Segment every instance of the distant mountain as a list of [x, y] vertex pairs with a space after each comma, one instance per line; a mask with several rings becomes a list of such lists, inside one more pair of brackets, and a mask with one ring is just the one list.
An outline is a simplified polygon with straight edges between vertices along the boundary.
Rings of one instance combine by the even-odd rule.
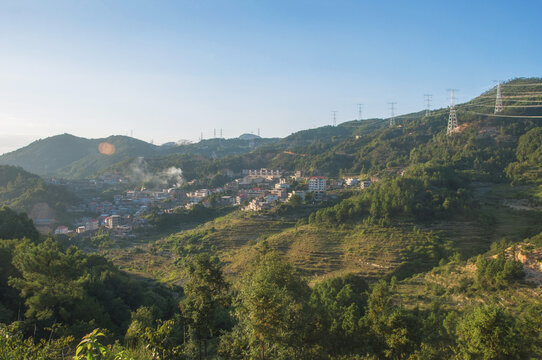
[[261, 139], [261, 137], [260, 136], [248, 133], [246, 133], [239, 136], [238, 139], [243, 140], [248, 140]]
[[219, 138], [215, 138], [202, 140], [197, 143], [184, 144], [175, 147], [167, 146], [160, 152], [163, 154], [188, 154], [200, 156], [221, 158], [226, 156], [230, 156], [244, 154], [251, 152], [251, 151], [264, 145], [270, 145], [275, 143], [280, 140], [276, 138], [262, 138], [255, 135], [247, 134], [245, 135], [256, 136], [253, 138], [233, 138], [229, 139]]
[[160, 158], [170, 155], [188, 155], [201, 156], [209, 158], [219, 158], [248, 153], [261, 146], [276, 143], [279, 139], [266, 139], [256, 136], [251, 140], [237, 138], [229, 139], [218, 138], [203, 140], [197, 143], [180, 142], [181, 144], [172, 142], [159, 146], [126, 136], [112, 136], [100, 139], [89, 139], [78, 137], [68, 134], [62, 134], [34, 142], [20, 149], [0, 156], [0, 165], [8, 165], [19, 166], [30, 172], [42, 176], [75, 179], [88, 178], [112, 168], [116, 164], [128, 162], [137, 157], [152, 158]]
[[62, 134], [33, 142], [27, 146], [12, 152], [0, 156], [0, 164], [20, 166], [30, 172], [43, 176], [49, 176], [69, 178], [83, 178], [91, 175], [129, 157], [146, 156], [155, 155], [157, 146], [136, 139], [124, 136], [112, 136], [102, 139], [89, 139], [77, 137], [69, 134]]

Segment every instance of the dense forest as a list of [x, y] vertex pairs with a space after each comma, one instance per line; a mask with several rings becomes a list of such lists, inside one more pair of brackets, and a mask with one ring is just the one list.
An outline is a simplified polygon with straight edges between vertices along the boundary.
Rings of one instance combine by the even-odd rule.
[[[504, 289], [524, 287], [522, 264], [503, 248], [496, 257], [481, 255], [475, 260], [476, 272], [465, 282], [445, 291], [457, 296], [489, 296], [494, 301], [461, 309], [450, 308], [445, 302], [445, 296], [435, 294], [427, 307], [412, 306], [404, 300], [396, 279], [378, 281], [371, 284], [359, 276], [349, 275], [325, 280], [311, 287], [296, 270], [263, 242], [259, 247], [259, 255], [240, 279], [231, 284], [225, 279], [219, 259], [204, 252], [194, 256], [183, 264], [188, 276], [183, 290], [168, 288], [126, 276], [101, 256], [84, 254], [73, 247], [63, 248], [52, 239], [36, 240], [25, 239], [26, 235], [33, 236], [32, 223], [4, 208], [2, 217], [14, 217], [21, 223], [23, 240], [1, 240], [2, 271], [0, 320], [8, 324], [0, 326], [0, 343], [4, 358], [55, 359], [70, 356], [83, 359], [198, 359], [213, 357], [224, 359], [466, 359], [526, 359], [542, 356], [542, 303], [535, 301], [513, 307], [498, 305], [499, 293]], [[469, 263], [453, 258], [439, 262], [438, 271], [453, 274]], [[539, 246], [542, 240], [541, 234], [524, 243]], [[2, 237], [13, 236], [2, 228]]]

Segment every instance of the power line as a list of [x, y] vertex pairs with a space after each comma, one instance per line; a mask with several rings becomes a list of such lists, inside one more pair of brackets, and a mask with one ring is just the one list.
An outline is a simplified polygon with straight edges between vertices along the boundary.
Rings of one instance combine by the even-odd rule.
[[529, 84], [502, 84], [502, 86], [507, 86], [505, 87], [514, 86], [520, 87], [527, 86], [542, 86], [542, 83], [533, 83]]
[[[516, 103], [527, 102], [527, 103], [531, 102], [535, 103], [540, 102], [542, 102], [542, 99], [538, 100], [520, 99], [507, 99], [503, 98], [502, 102], [512, 102]], [[482, 99], [481, 102], [490, 101], [491, 104], [493, 105], [493, 104], [492, 100], [488, 99]], [[504, 106], [506, 106], [505, 104]]]
[[473, 114], [478, 115], [488, 116], [495, 117], [515, 118], [525, 118], [542, 119], [542, 116], [530, 116], [512, 115], [508, 115], [492, 114], [480, 113], [466, 110], [462, 112], [464, 112]]
[[[501, 105], [501, 107], [506, 108], [538, 108], [542, 107], [542, 103], [541, 105]], [[492, 104], [467, 104], [462, 106], [469, 107], [473, 106], [476, 107], [494, 107], [494, 105]]]

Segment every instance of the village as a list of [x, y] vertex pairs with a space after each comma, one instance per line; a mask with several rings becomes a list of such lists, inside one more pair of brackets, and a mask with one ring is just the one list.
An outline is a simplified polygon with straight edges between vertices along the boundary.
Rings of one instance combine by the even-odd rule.
[[[110, 235], [119, 238], [136, 238], [135, 229], [149, 227], [146, 216], [150, 209], [166, 214], [182, 209], [190, 210], [197, 205], [205, 207], [238, 207], [244, 211], [258, 212], [268, 210], [295, 197], [302, 202], [309, 200], [317, 204], [328, 199], [328, 191], [346, 188], [364, 190], [380, 179], [375, 176], [365, 181], [354, 177], [331, 179], [322, 176], [305, 177], [301, 171], [289, 173], [280, 170], [263, 168], [255, 170], [243, 170], [241, 174], [225, 171], [234, 179], [220, 187], [210, 189], [202, 188], [189, 191], [176, 186], [160, 189], [148, 189], [143, 186], [137, 190], [131, 189], [116, 192], [109, 201], [85, 194], [96, 194], [97, 190], [128, 186], [130, 180], [115, 174], [106, 174], [94, 179], [77, 182], [60, 182], [51, 178], [50, 182], [67, 186], [84, 200], [81, 204], [70, 207], [66, 210], [77, 218], [73, 228], [63, 224], [57, 226], [54, 231], [54, 235], [70, 235], [82, 237], [89, 236], [102, 228], [108, 229]], [[187, 185], [198, 186], [198, 180], [193, 180]]]

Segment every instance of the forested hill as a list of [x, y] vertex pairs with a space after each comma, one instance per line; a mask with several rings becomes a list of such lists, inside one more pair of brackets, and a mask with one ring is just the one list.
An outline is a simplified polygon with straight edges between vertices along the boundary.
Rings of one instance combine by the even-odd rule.
[[204, 140], [194, 144], [188, 144], [178, 145], [174, 143], [158, 146], [133, 138], [125, 136], [112, 136], [101, 139], [90, 139], [78, 137], [68, 134], [62, 134], [34, 142], [20, 149], [0, 156], [0, 164], [19, 166], [30, 172], [43, 176], [59, 177], [70, 179], [79, 179], [93, 176], [120, 162], [139, 157], [163, 157], [169, 154], [189, 154], [211, 158], [247, 153], [263, 145], [274, 143], [278, 139], [267, 139], [256, 137], [248, 140], [240, 139], [223, 139], [219, 138]]
[[72, 205], [81, 201], [75, 195], [61, 186], [48, 184], [38, 176], [27, 172], [21, 168], [7, 165], [0, 165], [0, 204], [3, 206], [8, 206], [18, 211], [23, 211], [30, 214], [37, 203], [45, 203], [61, 217], [67, 206]]
[[[155, 158], [149, 161], [150, 168], [157, 171], [172, 166], [181, 167], [187, 180], [220, 175], [224, 168], [239, 172], [243, 169], [264, 167], [291, 171], [302, 170], [308, 175], [343, 176], [359, 176], [369, 178], [375, 175], [382, 177], [393, 175], [412, 165], [431, 162], [449, 165], [461, 170], [474, 172], [481, 179], [502, 179], [510, 177], [519, 181], [523, 178], [536, 179], [540, 173], [536, 171], [537, 152], [526, 148], [527, 144], [535, 149], [540, 142], [539, 129], [542, 123], [542, 103], [541, 80], [537, 78], [513, 80], [502, 84], [503, 111], [494, 115], [496, 87], [467, 102], [456, 106], [459, 128], [449, 136], [446, 134], [449, 112], [447, 108], [433, 110], [428, 117], [424, 111], [397, 116], [393, 127], [389, 127], [389, 119], [374, 119], [342, 123], [335, 127], [329, 126], [299, 131], [274, 143], [264, 145], [248, 153], [222, 157], [218, 159], [186, 153], [182, 155], [176, 154]], [[121, 164], [113, 169], [120, 172], [130, 167]]]
[[541, 126], [542, 120], [531, 116], [542, 116], [541, 98], [542, 92], [539, 92], [541, 80], [536, 78], [515, 80], [502, 84], [503, 111], [494, 116], [495, 96], [495, 88], [470, 101], [456, 106], [459, 128], [450, 136], [446, 135], [449, 109], [436, 109], [427, 117], [424, 111], [395, 117], [396, 126], [388, 127], [388, 121], [378, 120], [344, 123], [326, 132], [321, 127], [321, 135], [318, 141], [307, 143], [301, 136], [302, 132], [285, 139], [280, 143], [289, 142], [289, 152], [276, 150], [266, 165], [290, 170], [296, 169], [315, 174], [334, 176], [342, 174], [367, 175], [388, 171], [395, 172], [414, 164], [424, 163], [428, 161], [441, 161], [460, 168], [476, 170], [481, 174], [502, 176], [504, 170], [510, 163], [516, 160], [515, 150], [521, 136], [532, 130]]
[[[0, 156], [0, 164], [14, 165], [23, 167], [27, 171], [43, 176], [51, 176], [71, 178], [75, 178], [88, 176], [129, 156], [148, 156], [154, 153], [155, 146], [136, 139], [120, 136], [113, 136], [103, 139], [86, 139], [67, 134], [62, 134], [34, 142], [16, 151]], [[102, 146], [100, 151], [100, 144], [109, 144], [113, 146]]]
[[[503, 111], [493, 117], [495, 103], [496, 87], [467, 102], [456, 106], [459, 128], [452, 136], [446, 136], [449, 109], [436, 109], [427, 117], [425, 111], [397, 116], [394, 127], [389, 127], [388, 119], [375, 119], [345, 122], [335, 127], [328, 126], [300, 131], [281, 139], [263, 139], [255, 136], [249, 139], [207, 139], [194, 144], [157, 146], [125, 136], [114, 136], [103, 139], [85, 139], [66, 134], [40, 140], [13, 152], [0, 156], [0, 164], [16, 165], [42, 176], [54, 176], [72, 179], [89, 177], [108, 170], [123, 172], [135, 157], [144, 157], [149, 161], [152, 170], [159, 170], [163, 167], [175, 166], [181, 168], [188, 179], [199, 177], [211, 177], [218, 174], [224, 169], [239, 171], [245, 168], [268, 167], [292, 171], [302, 170], [309, 174], [334, 176], [343, 175], [370, 175], [389, 171], [393, 172], [414, 164], [439, 159], [464, 168], [475, 168], [484, 174], [502, 176], [504, 169], [516, 159], [515, 150], [520, 136], [540, 125], [541, 119], [535, 117], [542, 115], [540, 86], [541, 78], [514, 79], [502, 84]], [[516, 166], [514, 172], [518, 177], [535, 175], [524, 166]], [[113, 145], [101, 153], [99, 148], [102, 143]]]

